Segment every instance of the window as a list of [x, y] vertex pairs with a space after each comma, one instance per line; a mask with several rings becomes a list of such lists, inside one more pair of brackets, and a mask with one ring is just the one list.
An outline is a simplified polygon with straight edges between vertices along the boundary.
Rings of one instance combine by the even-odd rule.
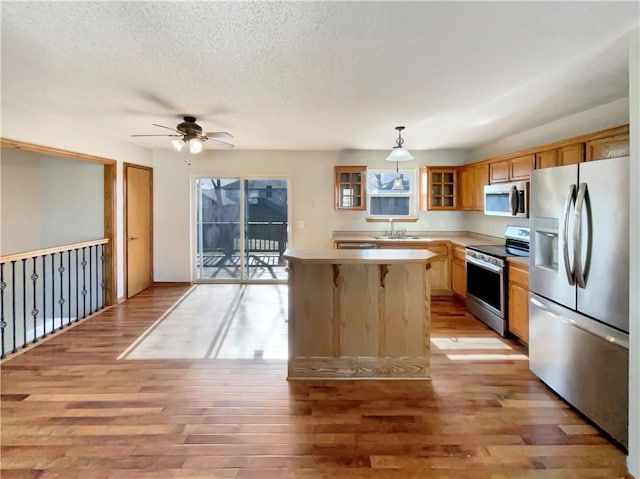
[[368, 193], [367, 210], [369, 217], [399, 218], [415, 216], [416, 190], [416, 175], [414, 170], [401, 170], [397, 172], [394, 170], [369, 170], [368, 174], [367, 195]]

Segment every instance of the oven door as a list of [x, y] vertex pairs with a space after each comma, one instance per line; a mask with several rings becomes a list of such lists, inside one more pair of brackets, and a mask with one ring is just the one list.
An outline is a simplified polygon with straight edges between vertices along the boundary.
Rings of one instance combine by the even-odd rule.
[[503, 336], [507, 334], [505, 290], [505, 276], [503, 267], [485, 263], [467, 255], [467, 299], [466, 304], [468, 311]]

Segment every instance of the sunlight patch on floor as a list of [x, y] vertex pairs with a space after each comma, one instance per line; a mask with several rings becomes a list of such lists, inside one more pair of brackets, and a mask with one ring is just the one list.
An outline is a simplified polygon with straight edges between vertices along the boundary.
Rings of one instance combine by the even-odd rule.
[[288, 285], [201, 284], [192, 289], [162, 320], [155, 324], [133, 343], [134, 347], [125, 355], [126, 359], [254, 359], [288, 359], [287, 317], [288, 313]]
[[431, 338], [431, 343], [441, 350], [448, 350], [485, 349], [495, 349], [512, 350], [512, 347], [497, 338], [475, 337], [450, 337], [448, 338]]
[[451, 354], [446, 357], [452, 360], [462, 361], [466, 360], [473, 361], [479, 360], [490, 361], [517, 360], [528, 360], [528, 357], [526, 355], [518, 354]]

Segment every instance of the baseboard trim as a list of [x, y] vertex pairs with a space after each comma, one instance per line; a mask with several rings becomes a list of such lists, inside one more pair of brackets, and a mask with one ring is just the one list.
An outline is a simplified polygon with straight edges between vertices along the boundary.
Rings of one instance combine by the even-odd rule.
[[155, 287], [166, 287], [185, 286], [191, 286], [194, 284], [191, 282], [154, 282], [153, 285]]

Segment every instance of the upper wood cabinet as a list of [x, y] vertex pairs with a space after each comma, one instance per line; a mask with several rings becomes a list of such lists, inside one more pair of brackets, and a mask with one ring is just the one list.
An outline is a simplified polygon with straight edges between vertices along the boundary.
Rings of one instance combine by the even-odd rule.
[[459, 197], [458, 208], [464, 210], [474, 210], [474, 166], [466, 166], [460, 168], [458, 172], [459, 188], [458, 187]]
[[519, 157], [513, 158], [509, 161], [509, 181], [520, 181], [529, 180], [531, 172], [534, 168], [534, 154], [530, 154]]
[[575, 164], [583, 162], [585, 158], [585, 144], [582, 142], [571, 145], [567, 145], [558, 149], [558, 166], [562, 166], [571, 164]]
[[511, 181], [524, 181], [529, 180], [531, 170], [534, 169], [535, 163], [534, 153], [516, 157], [510, 159], [493, 162], [489, 164], [490, 182], [493, 183], [497, 183]]
[[456, 199], [457, 185], [457, 168], [453, 167], [422, 167], [420, 170], [421, 182], [421, 199], [420, 204], [422, 209], [435, 210], [455, 210], [457, 203]]
[[535, 168], [538, 169], [579, 163], [584, 161], [584, 144], [582, 142], [555, 149], [538, 152], [535, 155]]
[[485, 163], [478, 165], [468, 165], [461, 167], [458, 171], [459, 186], [458, 191], [459, 205], [458, 209], [467, 210], [484, 211], [484, 186], [489, 184], [489, 165]]
[[490, 163], [489, 167], [490, 175], [490, 182], [492, 183], [505, 182], [509, 181], [509, 160], [505, 160], [501, 161]]
[[334, 183], [335, 193], [335, 209], [340, 210], [366, 210], [366, 166], [335, 166], [335, 179]]
[[586, 161], [590, 161], [620, 157], [629, 156], [630, 152], [629, 134], [628, 131], [616, 135], [599, 139], [596, 139], [586, 142]]

